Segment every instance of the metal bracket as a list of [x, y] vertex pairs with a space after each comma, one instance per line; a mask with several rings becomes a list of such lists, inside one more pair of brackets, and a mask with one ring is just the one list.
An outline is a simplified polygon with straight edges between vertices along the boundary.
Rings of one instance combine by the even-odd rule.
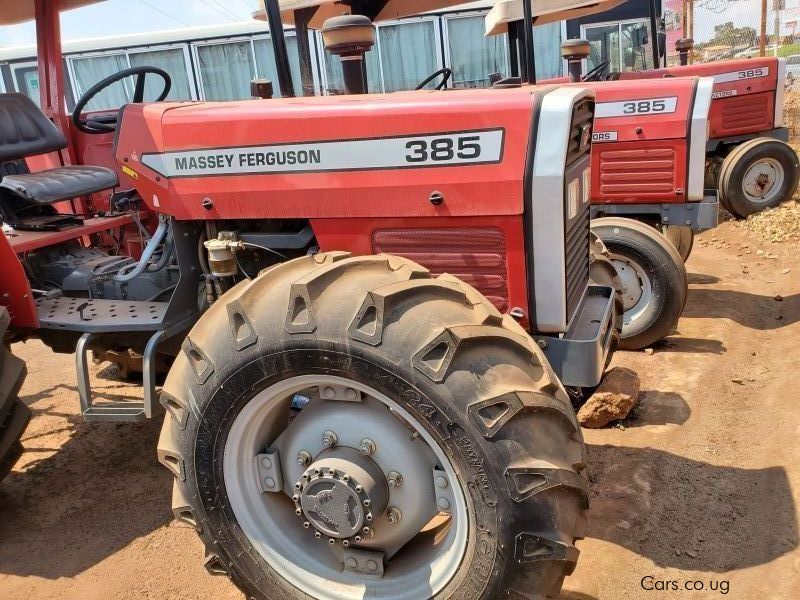
[[256, 455], [256, 469], [260, 488], [262, 492], [281, 492], [283, 487], [283, 479], [279, 453], [278, 449], [267, 448], [264, 453]]
[[350, 547], [343, 550], [344, 572], [348, 572], [357, 573], [362, 576], [373, 579], [381, 579], [384, 573], [384, 563], [385, 553], [381, 551], [375, 551]]
[[653, 221], [657, 220], [664, 225], [686, 226], [696, 231], [701, 231], [715, 227], [718, 223], [719, 204], [715, 190], [706, 190], [703, 200], [696, 202], [664, 203], [650, 204], [599, 204], [591, 206], [591, 219], [614, 215], [635, 217], [650, 216]]

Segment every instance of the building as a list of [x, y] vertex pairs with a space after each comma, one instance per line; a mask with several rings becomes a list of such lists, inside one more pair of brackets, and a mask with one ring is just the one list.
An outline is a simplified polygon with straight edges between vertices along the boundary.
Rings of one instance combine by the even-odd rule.
[[[276, 80], [276, 73], [269, 33], [265, 23], [253, 20], [243, 23], [67, 42], [63, 44], [65, 70], [68, 92], [67, 105], [71, 110], [75, 100], [99, 80], [131, 66], [150, 65], [162, 68], [171, 75], [173, 85], [168, 100], [227, 100], [249, 98], [249, 82], [256, 77]], [[490, 0], [480, 0], [442, 11], [377, 25], [377, 44], [366, 56], [370, 92], [389, 92], [412, 88], [431, 73], [447, 65], [454, 71], [450, 87], [488, 87], [492, 73], [509, 74], [509, 61], [506, 35], [485, 38], [483, 17], [492, 5]], [[560, 42], [568, 37], [587, 36], [592, 42], [592, 55], [588, 62], [589, 69], [602, 60], [609, 60], [614, 71], [649, 66], [653, 63], [647, 47], [635, 46], [636, 32], [644, 29], [649, 43], [648, 0], [630, 0], [611, 11], [580, 20], [544, 25], [534, 29], [536, 72], [540, 79], [564, 74], [565, 66], [560, 56]], [[0, 91], [20, 91], [39, 101], [39, 83], [34, 46], [0, 48]], [[342, 91], [342, 76], [337, 57], [326, 56], [318, 33], [310, 32], [315, 93], [337, 93]], [[107, 89], [94, 99], [87, 109], [101, 110], [120, 106], [132, 97], [132, 80]], [[296, 90], [300, 88], [295, 32], [287, 29], [286, 36]]]

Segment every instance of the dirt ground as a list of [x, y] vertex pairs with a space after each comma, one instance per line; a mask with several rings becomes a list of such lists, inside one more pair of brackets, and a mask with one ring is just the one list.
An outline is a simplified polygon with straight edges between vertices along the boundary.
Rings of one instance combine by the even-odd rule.
[[[586, 431], [592, 486], [590, 525], [576, 573], [567, 580], [562, 598], [573, 600], [675, 598], [791, 599], [800, 597], [800, 557], [797, 520], [800, 484], [800, 451], [797, 401], [800, 390], [800, 241], [794, 237], [773, 243], [764, 230], [728, 222], [700, 236], [688, 265], [691, 291], [678, 331], [650, 353], [618, 353], [613, 362], [639, 371], [643, 393], [635, 415], [613, 429]], [[0, 596], [4, 599], [240, 599], [227, 579], [208, 576], [202, 566], [201, 546], [193, 530], [172, 521], [170, 510], [171, 476], [156, 463], [155, 448], [160, 422], [130, 424], [84, 423], [80, 418], [71, 356], [53, 355], [37, 341], [15, 345], [14, 351], [28, 361], [29, 374], [21, 394], [35, 415], [23, 439], [28, 452], [0, 488]], [[94, 381], [103, 394], [130, 393], [104, 370]]]

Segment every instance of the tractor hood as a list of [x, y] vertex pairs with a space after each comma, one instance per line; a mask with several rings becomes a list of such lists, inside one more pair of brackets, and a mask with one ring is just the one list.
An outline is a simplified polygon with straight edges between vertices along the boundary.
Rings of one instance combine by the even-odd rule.
[[[151, 208], [179, 218], [279, 218], [421, 216], [464, 216], [521, 214], [523, 183], [533, 120], [541, 98], [555, 90], [555, 86], [529, 86], [505, 90], [419, 91], [380, 95], [312, 97], [228, 102], [130, 104], [123, 108], [115, 156]], [[439, 208], [429, 200], [435, 191], [446, 198]], [[591, 94], [577, 87], [567, 95]], [[568, 100], [564, 110], [572, 110]]]

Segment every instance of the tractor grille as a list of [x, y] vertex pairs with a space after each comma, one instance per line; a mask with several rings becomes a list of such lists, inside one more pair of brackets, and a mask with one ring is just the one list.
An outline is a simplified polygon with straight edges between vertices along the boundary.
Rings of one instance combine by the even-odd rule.
[[565, 213], [565, 247], [566, 307], [567, 323], [571, 320], [580, 302], [589, 281], [590, 240], [590, 203], [584, 203], [570, 222], [566, 220], [567, 216]]
[[672, 195], [676, 189], [675, 172], [675, 151], [671, 148], [653, 148], [644, 150], [608, 150], [599, 152], [600, 172], [600, 194], [611, 196], [640, 197], [644, 194]]
[[568, 166], [578, 160], [584, 155], [590, 153], [590, 144], [588, 143], [591, 139], [592, 128], [594, 109], [594, 101], [589, 99], [584, 99], [577, 103], [573, 109], [573, 112], [566, 158], [566, 165]]
[[733, 131], [759, 129], [766, 129], [770, 127], [773, 116], [770, 104], [770, 95], [766, 93], [759, 93], [721, 99], [722, 111], [721, 125], [724, 131]]
[[433, 275], [448, 273], [461, 279], [475, 288], [490, 300], [500, 312], [508, 311], [508, 287], [506, 257], [506, 245], [504, 235], [500, 230], [493, 228], [466, 227], [464, 228], [398, 229], [377, 230], [372, 235], [373, 252], [399, 255], [414, 261], [430, 270]]

